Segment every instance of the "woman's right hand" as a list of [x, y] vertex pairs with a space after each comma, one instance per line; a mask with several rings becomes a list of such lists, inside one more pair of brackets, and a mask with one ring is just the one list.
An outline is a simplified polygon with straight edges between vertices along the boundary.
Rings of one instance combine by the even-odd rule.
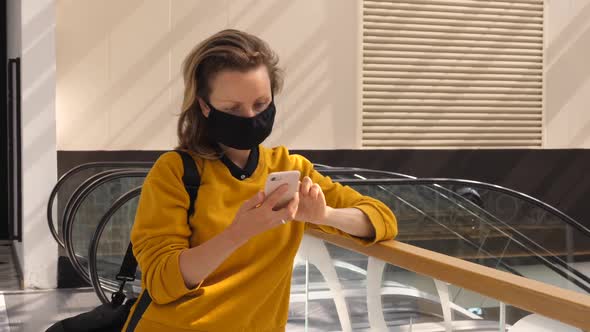
[[263, 192], [259, 192], [254, 196], [245, 202], [243, 204], [238, 211], [230, 227], [234, 232], [234, 238], [242, 244], [252, 237], [278, 226], [283, 225], [283, 221], [289, 221], [294, 219], [296, 214], [299, 203], [299, 196], [297, 192], [294, 197], [285, 208], [273, 210], [278, 203], [280, 199], [288, 190], [286, 183], [278, 188], [266, 197]]

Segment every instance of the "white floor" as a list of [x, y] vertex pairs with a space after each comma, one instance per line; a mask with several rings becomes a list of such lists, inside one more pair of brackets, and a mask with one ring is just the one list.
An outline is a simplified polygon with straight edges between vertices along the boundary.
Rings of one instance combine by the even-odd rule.
[[[56, 321], [88, 311], [100, 304], [100, 302], [92, 289], [87, 288], [85, 289], [64, 289], [36, 291], [6, 291], [0, 293], [0, 332], [31, 332], [44, 331]], [[4, 302], [5, 310], [1, 307]]]
[[[0, 332], [43, 332], [57, 321], [83, 313], [91, 310], [101, 303], [91, 287], [83, 289], [65, 289], [30, 291], [0, 291]], [[291, 332], [301, 332], [304, 330], [301, 322], [289, 322], [287, 330]], [[317, 332], [325, 332], [329, 330], [321, 329], [310, 329], [310, 331]]]
[[5, 332], [10, 331], [9, 323], [7, 315], [6, 306], [4, 296], [3, 294], [0, 294], [0, 332]]

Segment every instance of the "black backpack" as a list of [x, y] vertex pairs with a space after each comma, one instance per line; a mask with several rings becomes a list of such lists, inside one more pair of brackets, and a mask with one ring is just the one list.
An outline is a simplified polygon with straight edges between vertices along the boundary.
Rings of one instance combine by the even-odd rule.
[[[103, 304], [88, 312], [59, 321], [46, 330], [46, 332], [120, 332], [127, 320], [131, 308], [137, 299], [133, 298], [125, 301], [126, 297], [123, 290], [126, 283], [135, 280], [135, 275], [138, 263], [133, 255], [131, 242], [130, 241], [119, 272], [116, 277], [121, 283], [118, 291], [112, 294], [111, 303]], [[194, 212], [197, 195], [201, 179], [195, 163], [193, 159], [187, 152], [176, 150], [182, 158], [184, 167], [183, 182], [190, 199], [189, 209], [187, 211], [187, 223]], [[145, 310], [135, 310], [139, 314], [133, 316], [131, 320], [126, 332], [133, 332], [140, 319], [140, 312], [146, 311]]]

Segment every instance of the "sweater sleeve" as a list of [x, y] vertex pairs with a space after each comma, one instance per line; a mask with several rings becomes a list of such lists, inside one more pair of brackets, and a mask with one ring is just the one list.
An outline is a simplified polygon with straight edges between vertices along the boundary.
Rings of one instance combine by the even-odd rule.
[[144, 182], [131, 235], [134, 254], [142, 271], [142, 282], [155, 303], [162, 304], [174, 301], [186, 295], [197, 293], [199, 286], [193, 289], [188, 289], [180, 272], [179, 257], [181, 252], [189, 248], [189, 238], [192, 232], [187, 222], [187, 210], [189, 206], [189, 197], [182, 181], [183, 168], [181, 158], [176, 153], [172, 152], [161, 156], [150, 171]]
[[306, 223], [306, 228], [314, 228], [330, 234], [337, 234], [354, 240], [363, 245], [370, 245], [380, 241], [393, 239], [398, 234], [397, 221], [392, 211], [382, 202], [371, 197], [362, 195], [350, 187], [332, 181], [330, 177], [325, 177], [315, 170], [312, 163], [303, 157], [298, 155], [291, 155], [291, 157], [302, 172], [302, 176], [309, 176], [313, 182], [319, 184], [325, 196], [327, 205], [333, 208], [355, 208], [361, 210], [369, 219], [375, 230], [376, 236], [372, 239], [367, 239], [356, 237], [331, 226], [319, 225], [310, 223]]

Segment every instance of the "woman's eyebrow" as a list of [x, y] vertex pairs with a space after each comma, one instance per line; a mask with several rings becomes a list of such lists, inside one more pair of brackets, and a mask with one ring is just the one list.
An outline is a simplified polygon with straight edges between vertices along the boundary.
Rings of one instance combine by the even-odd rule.
[[[219, 102], [235, 104], [241, 104], [244, 102], [228, 99], [224, 99], [218, 98], [214, 100], [218, 102]], [[255, 102], [266, 102], [272, 99], [272, 97], [268, 95], [263, 95], [265, 96], [261, 96], [256, 99]]]
[[235, 103], [241, 103], [238, 101], [236, 101], [228, 99], [216, 98], [215, 100], [219, 102]]
[[264, 102], [268, 101], [272, 99], [272, 97], [267, 95], [263, 95], [265, 96], [262, 96], [256, 99], [257, 102], [261, 102], [264, 101]]

